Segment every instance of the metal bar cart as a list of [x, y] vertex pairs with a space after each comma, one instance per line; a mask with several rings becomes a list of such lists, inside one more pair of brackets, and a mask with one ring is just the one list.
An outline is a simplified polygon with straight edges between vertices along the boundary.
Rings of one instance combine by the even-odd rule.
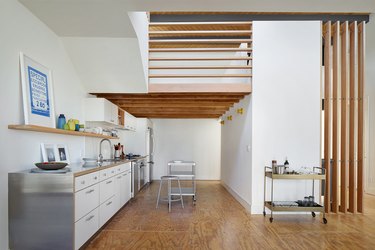
[[[312, 216], [315, 217], [317, 212], [323, 212], [323, 223], [327, 225], [327, 220], [325, 216], [325, 209], [323, 204], [314, 203], [313, 206], [287, 206], [277, 205], [281, 203], [279, 203], [274, 201], [274, 180], [312, 180], [312, 196], [314, 196], [315, 186], [315, 180], [319, 180], [321, 182], [326, 179], [326, 177], [324, 169], [319, 167], [313, 167], [313, 174], [274, 174], [271, 168], [266, 166], [264, 170], [265, 173], [264, 178], [264, 204], [263, 215], [266, 216], [266, 208], [268, 208], [271, 212], [270, 222], [273, 223], [273, 212], [282, 212], [280, 211], [287, 212], [311, 212]], [[269, 201], [266, 200], [267, 183], [267, 178], [271, 178], [271, 189], [270, 187], [271, 195], [271, 200]], [[319, 173], [314, 170], [320, 169]]]

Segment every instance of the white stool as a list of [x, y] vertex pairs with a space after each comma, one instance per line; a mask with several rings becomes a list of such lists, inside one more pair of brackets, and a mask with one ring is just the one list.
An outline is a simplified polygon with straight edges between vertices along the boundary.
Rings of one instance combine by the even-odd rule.
[[[182, 194], [179, 178], [178, 176], [162, 176], [161, 179], [159, 187], [158, 195], [157, 200], [156, 208], [158, 208], [159, 202], [159, 200], [164, 201], [168, 201], [169, 211], [170, 213], [171, 209], [171, 203], [177, 201], [181, 201], [182, 208], [184, 208]], [[179, 194], [180, 198], [172, 199], [172, 193], [171, 191], [172, 181], [177, 181], [178, 185]], [[163, 183], [163, 181], [167, 181], [168, 183], [168, 197], [166, 198], [161, 198], [160, 196], [161, 190]]]

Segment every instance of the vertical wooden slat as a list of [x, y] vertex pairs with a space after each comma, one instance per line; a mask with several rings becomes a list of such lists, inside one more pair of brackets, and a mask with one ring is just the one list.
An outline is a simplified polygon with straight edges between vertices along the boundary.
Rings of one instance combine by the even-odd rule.
[[324, 166], [326, 173], [326, 180], [324, 201], [326, 213], [330, 211], [330, 155], [331, 137], [330, 114], [331, 104], [330, 106], [331, 83], [331, 56], [332, 52], [331, 47], [331, 23], [329, 20], [324, 26]]
[[363, 132], [364, 127], [363, 118], [364, 120], [363, 113], [364, 83], [364, 59], [365, 23], [361, 22], [358, 26], [358, 122], [357, 147], [357, 157], [358, 163], [357, 167], [358, 169], [357, 188], [357, 211], [363, 213], [363, 203], [364, 181], [363, 174], [364, 176], [363, 163], [363, 158], [364, 154], [363, 145], [363, 141], [364, 135], [363, 137], [364, 130]]
[[332, 60], [332, 117], [332, 171], [331, 175], [332, 183], [331, 185], [332, 189], [331, 191], [332, 195], [332, 212], [338, 213], [338, 185], [339, 187], [338, 178], [338, 91], [339, 69], [339, 44], [340, 28], [340, 24], [341, 23], [337, 22], [332, 25], [332, 34], [333, 44], [332, 51], [333, 55]]
[[349, 119], [349, 211], [355, 214], [356, 210], [356, 187], [355, 154], [355, 121], [356, 120], [355, 113], [355, 101], [356, 95], [355, 91], [357, 83], [357, 22], [355, 21], [350, 24], [350, 89], [349, 94], [350, 98]]
[[349, 77], [348, 75], [349, 71], [349, 62], [348, 57], [349, 47], [349, 41], [348, 20], [341, 25], [341, 134], [340, 157], [341, 161], [340, 168], [340, 212], [347, 213], [347, 201], [348, 203], [347, 194], [347, 166], [348, 166], [347, 162], [348, 156], [347, 158], [348, 144], [347, 137], [348, 129], [347, 109], [348, 97], [347, 92]]

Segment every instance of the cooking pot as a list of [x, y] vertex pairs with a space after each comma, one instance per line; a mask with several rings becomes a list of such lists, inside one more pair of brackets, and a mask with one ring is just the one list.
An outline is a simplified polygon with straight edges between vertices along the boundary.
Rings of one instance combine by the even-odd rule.
[[273, 173], [276, 174], [284, 174], [286, 171], [285, 172], [286, 168], [284, 165], [277, 165], [273, 167]]

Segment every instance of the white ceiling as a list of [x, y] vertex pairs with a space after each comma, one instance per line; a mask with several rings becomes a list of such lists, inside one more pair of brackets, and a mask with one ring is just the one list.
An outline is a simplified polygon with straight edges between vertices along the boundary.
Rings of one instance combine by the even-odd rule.
[[18, 0], [23, 4], [32, 12], [45, 23], [57, 34], [61, 36], [124, 37], [136, 37], [130, 21], [127, 14], [128, 11], [240, 11], [263, 12], [368, 12], [375, 13], [375, 1], [373, 0], [307, 0], [250, 0], [191, 0], [187, 1], [175, 0]]

